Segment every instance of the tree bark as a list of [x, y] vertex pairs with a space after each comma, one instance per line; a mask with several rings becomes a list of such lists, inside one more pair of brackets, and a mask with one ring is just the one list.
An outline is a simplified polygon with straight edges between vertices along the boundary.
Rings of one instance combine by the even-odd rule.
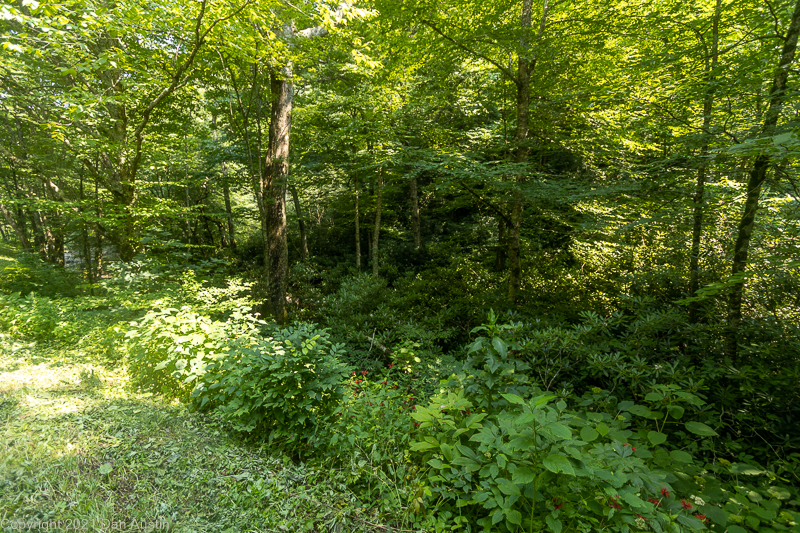
[[7, 208], [4, 204], [0, 204], [0, 209], [6, 221], [16, 234], [23, 248], [23, 250], [29, 253], [33, 253], [33, 248], [29, 241], [25, 232], [21, 225], [16, 222]]
[[355, 196], [354, 200], [355, 216], [355, 236], [356, 258], [356, 264], [357, 272], [361, 273], [361, 247], [360, 224], [359, 199], [359, 182], [357, 174], [354, 178]]
[[[92, 257], [88, 234], [87, 223], [84, 218], [81, 222], [81, 229], [82, 251], [86, 275], [87, 283], [92, 284], [94, 283], [94, 273], [92, 263]], [[79, 212], [82, 216], [84, 212], [85, 193], [84, 195], [84, 178], [81, 174], [79, 189], [81, 205], [80, 206]], [[93, 289], [90, 289], [92, 296], [93, 294]]]
[[272, 104], [267, 155], [262, 182], [263, 197], [266, 216], [268, 251], [267, 263], [268, 289], [268, 299], [267, 306], [278, 324], [285, 324], [287, 320], [286, 301], [286, 289], [288, 273], [288, 261], [286, 199], [289, 169], [289, 158], [291, 119], [293, 100], [293, 87], [291, 66], [286, 66], [279, 72], [270, 70], [270, 85], [272, 97]]
[[[733, 359], [738, 355], [738, 331], [742, 318], [742, 302], [744, 290], [744, 274], [746, 270], [750, 242], [755, 223], [755, 219], [759, 204], [761, 189], [772, 159], [766, 154], [758, 155], [749, 174], [744, 211], [739, 225], [732, 264], [731, 275], [735, 282], [730, 295], [728, 313], [728, 327], [725, 343], [725, 351], [727, 356]], [[761, 132], [763, 136], [773, 136], [786, 96], [786, 89], [789, 71], [794, 60], [800, 29], [800, 0], [798, 0], [793, 12], [769, 95], [768, 104]]]
[[412, 230], [413, 234], [415, 250], [419, 250], [421, 247], [420, 217], [416, 175], [412, 175], [410, 179], [411, 215]]
[[223, 194], [227, 218], [228, 240], [228, 246], [234, 253], [236, 250], [235, 229], [231, 205], [230, 194], [230, 185], [228, 179], [227, 165], [224, 161], [222, 164], [223, 176]]
[[[523, 0], [521, 19], [522, 36], [520, 42], [516, 83], [517, 87], [517, 125], [515, 139], [516, 145], [516, 163], [527, 163], [529, 155], [527, 144], [529, 128], [530, 86], [531, 72], [536, 62], [529, 57], [530, 44], [528, 40], [528, 33], [531, 27], [532, 11], [532, 0]], [[524, 205], [524, 199], [521, 191], [518, 187], [514, 192], [509, 239], [509, 250], [508, 254], [510, 270], [508, 293], [507, 299], [510, 304], [515, 304], [521, 284], [520, 239], [520, 230]], [[548, 7], [547, 0], [544, 1], [539, 36], [543, 33]], [[521, 182], [523, 178], [519, 177], [517, 181]]]
[[296, 213], [298, 218], [298, 222], [301, 241], [301, 261], [306, 262], [308, 258], [309, 252], [308, 253], [307, 237], [305, 221], [306, 218], [303, 213], [299, 199], [297, 188], [292, 184], [290, 188]]
[[[712, 27], [712, 38], [710, 58], [706, 54], [706, 89], [703, 102], [703, 140], [700, 150], [700, 166], [698, 170], [695, 194], [693, 198], [693, 218], [692, 241], [690, 255], [690, 284], [689, 293], [693, 297], [699, 289], [699, 260], [703, 221], [705, 213], [705, 188], [709, 164], [708, 157], [709, 150], [716, 79], [716, 70], [718, 63], [719, 22], [721, 11], [721, 0], [716, 0], [715, 12]], [[689, 319], [691, 323], [697, 323], [698, 302], [691, 302], [689, 306]]]
[[374, 228], [372, 242], [372, 269], [373, 277], [378, 277], [379, 273], [379, 235], [381, 218], [382, 202], [383, 174], [381, 166], [378, 174], [378, 178], [376, 186], [376, 208]]

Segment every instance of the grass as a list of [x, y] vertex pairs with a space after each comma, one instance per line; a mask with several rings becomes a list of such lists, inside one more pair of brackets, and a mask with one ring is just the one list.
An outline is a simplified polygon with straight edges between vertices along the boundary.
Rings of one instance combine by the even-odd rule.
[[40, 522], [49, 522], [49, 531], [83, 530], [88, 531], [264, 532], [332, 531], [337, 533], [352, 532], [394, 531], [390, 527], [378, 525], [368, 502], [362, 505], [333, 471], [321, 471], [296, 463], [262, 446], [249, 445], [227, 432], [214, 417], [190, 412], [183, 406], [129, 390], [125, 371], [78, 350], [55, 350], [0, 335], [0, 530], [18, 530], [21, 521], [34, 531]]

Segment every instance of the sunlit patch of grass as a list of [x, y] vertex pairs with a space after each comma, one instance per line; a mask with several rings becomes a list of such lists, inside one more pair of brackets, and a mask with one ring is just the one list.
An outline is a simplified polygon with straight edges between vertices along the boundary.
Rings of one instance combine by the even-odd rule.
[[319, 531], [352, 532], [381, 531], [364, 523], [362, 506], [342, 484], [334, 481], [334, 472], [318, 471], [276, 455], [264, 447], [246, 445], [235, 435], [230, 435], [214, 417], [188, 412], [184, 406], [171, 404], [153, 396], [131, 392], [123, 369], [104, 367], [87, 352], [48, 350], [0, 336], [0, 520], [77, 520], [93, 531], [110, 530], [113, 523], [129, 529], [133, 521], [169, 524], [169, 531], [194, 532]]

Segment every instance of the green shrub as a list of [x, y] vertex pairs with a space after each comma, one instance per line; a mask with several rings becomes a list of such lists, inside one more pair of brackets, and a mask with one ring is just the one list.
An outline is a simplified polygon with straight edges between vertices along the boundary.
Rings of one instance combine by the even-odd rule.
[[246, 309], [239, 310], [226, 322], [213, 321], [184, 306], [181, 310], [171, 308], [147, 313], [140, 321], [132, 323], [125, 334], [125, 348], [128, 354], [128, 363], [132, 386], [141, 389], [188, 401], [200, 378], [205, 374], [207, 366], [222, 358], [230, 352], [256, 345], [261, 341], [258, 328], [264, 323], [245, 313]]
[[[555, 394], [544, 393], [527, 381], [527, 363], [515, 359], [522, 346], [512, 338], [519, 335], [518, 325], [497, 325], [492, 314], [488, 324], [478, 329], [486, 333], [471, 346], [475, 355], [462, 372], [443, 383], [442, 395], [434, 396], [426, 407], [417, 406], [414, 416], [421, 430], [411, 447], [429, 469], [423, 500], [428, 511], [418, 522], [437, 531], [455, 529], [493, 531], [690, 531], [708, 528], [719, 531], [784, 530], [797, 527], [797, 491], [780, 484], [781, 479], [759, 467], [739, 463], [735, 469], [725, 468], [726, 462], [702, 458], [713, 453], [717, 432], [710, 426], [685, 415], [702, 413], [703, 399], [675, 384], [654, 384], [643, 399], [647, 406], [621, 399], [597, 386], [586, 392], [572, 409]], [[735, 474], [763, 474], [765, 478], [758, 488], [744, 484]]]
[[342, 384], [348, 369], [340, 360], [341, 346], [331, 344], [326, 330], [317, 330], [313, 325], [299, 324], [285, 329], [275, 329], [269, 337], [255, 339], [246, 335], [232, 339], [225, 354], [213, 361], [207, 366], [191, 396], [194, 407], [200, 409], [216, 408], [237, 431], [268, 435], [270, 440], [284, 439], [295, 442], [313, 437], [319, 424], [330, 418], [342, 399], [343, 391]]

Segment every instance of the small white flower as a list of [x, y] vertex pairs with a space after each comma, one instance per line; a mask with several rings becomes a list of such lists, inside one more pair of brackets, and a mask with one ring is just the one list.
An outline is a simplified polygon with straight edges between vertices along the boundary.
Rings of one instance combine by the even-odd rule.
[[693, 495], [689, 498], [698, 506], [703, 506], [705, 505], [705, 501], [699, 497]]

